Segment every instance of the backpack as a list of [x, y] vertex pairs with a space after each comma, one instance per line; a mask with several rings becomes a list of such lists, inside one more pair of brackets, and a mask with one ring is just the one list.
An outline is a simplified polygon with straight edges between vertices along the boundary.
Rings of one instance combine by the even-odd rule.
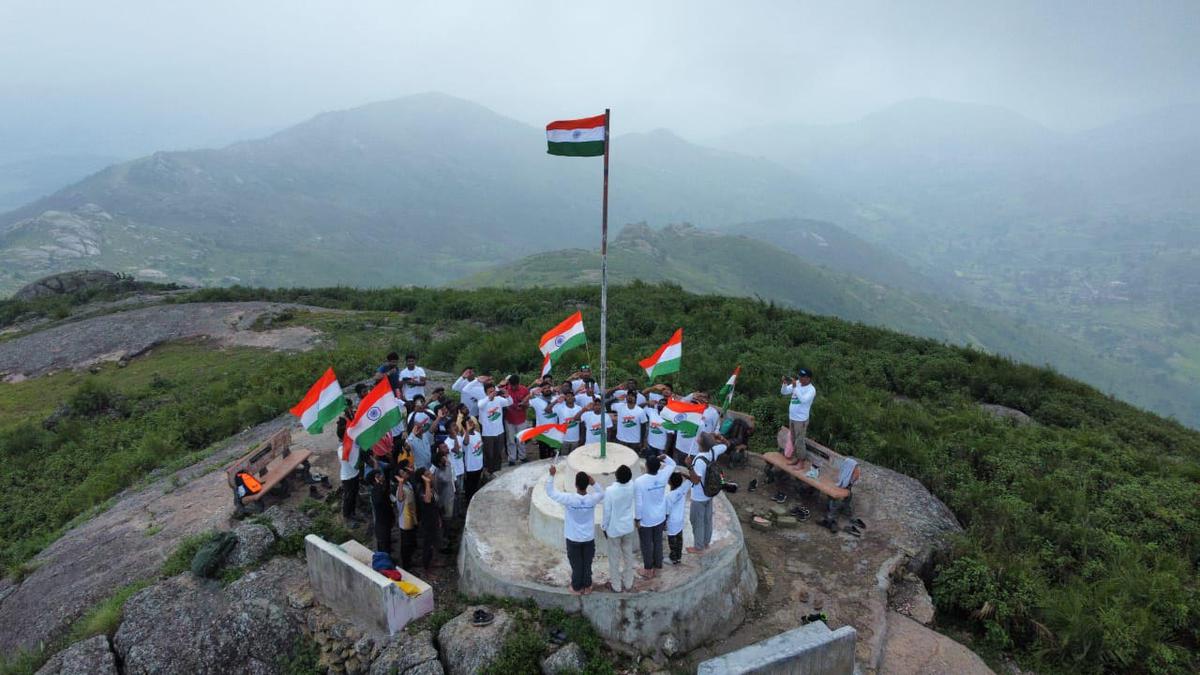
[[220, 568], [228, 554], [232, 551], [238, 541], [236, 536], [230, 532], [222, 532], [201, 547], [192, 559], [191, 568], [192, 573], [198, 577], [207, 578], [213, 577]]
[[715, 454], [710, 458], [697, 456], [697, 460], [703, 460], [707, 466], [701, 486], [704, 496], [711, 498], [715, 497], [723, 491], [724, 478], [719, 468], [715, 464]]

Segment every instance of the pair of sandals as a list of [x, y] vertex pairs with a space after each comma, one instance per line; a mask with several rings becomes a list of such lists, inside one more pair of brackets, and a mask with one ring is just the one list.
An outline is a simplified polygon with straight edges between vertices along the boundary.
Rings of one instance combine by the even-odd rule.
[[[862, 537], [862, 530], [866, 530], [866, 523], [859, 518], [855, 518], [850, 521], [850, 524], [840, 529], [840, 531], [844, 532], [856, 537]], [[833, 535], [839, 532], [836, 520], [826, 518], [820, 524], [828, 528]]]
[[800, 506], [796, 506], [791, 509], [789, 513], [799, 521], [802, 522], [807, 521], [811, 516], [811, 512], [806, 507]]
[[494, 621], [494, 615], [483, 608], [474, 610], [472, 617], [472, 625], [476, 627], [481, 627], [489, 625]]

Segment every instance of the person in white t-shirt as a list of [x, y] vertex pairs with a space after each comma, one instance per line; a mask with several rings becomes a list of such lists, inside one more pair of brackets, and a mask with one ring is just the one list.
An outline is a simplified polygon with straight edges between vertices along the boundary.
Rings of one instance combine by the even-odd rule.
[[620, 465], [615, 472], [615, 483], [606, 489], [603, 502], [602, 527], [607, 539], [610, 576], [610, 589], [617, 593], [634, 590], [636, 559], [633, 549], [638, 536], [635, 530], [635, 491], [632, 483], [632, 472], [628, 465]]
[[464, 491], [467, 505], [478, 490], [484, 464], [483, 437], [479, 432], [477, 423], [473, 417], [466, 417], [463, 426], [464, 468]]
[[[339, 478], [342, 490], [342, 516], [345, 526], [351, 529], [356, 529], [360, 524], [356, 517], [357, 500], [361, 476], [361, 451], [357, 443], [346, 434], [348, 423], [347, 417], [343, 416], [337, 420], [336, 435], [339, 441], [338, 453], [339, 469]], [[353, 410], [347, 401], [347, 411], [352, 414]]]
[[646, 408], [646, 444], [652, 454], [666, 454], [671, 453], [675, 432], [664, 427], [661, 412], [666, 403], [666, 399], [660, 399], [657, 403], [653, 403]]
[[801, 368], [796, 379], [784, 376], [782, 381], [781, 394], [789, 397], [789, 428], [792, 436], [793, 454], [789, 464], [797, 465], [807, 456], [806, 439], [811, 407], [817, 393], [812, 383], [812, 374], [807, 368]]
[[646, 396], [636, 388], [636, 381], [631, 378], [623, 384], [612, 387], [606, 393], [610, 407], [614, 409], [622, 405], [630, 392], [634, 393], [637, 406], [645, 406], [647, 402]]
[[660, 383], [648, 387], [642, 391], [648, 401], [655, 404], [661, 401], [668, 401], [675, 396], [671, 386], [664, 383]]
[[686, 498], [690, 492], [690, 481], [685, 488], [683, 474], [676, 472], [670, 474], [668, 481], [669, 490], [665, 498], [666, 520], [666, 531], [670, 562], [677, 565], [681, 562], [683, 550], [683, 533]]
[[484, 444], [485, 464], [488, 472], [494, 474], [501, 469], [506, 449], [505, 438], [505, 426], [503, 416], [504, 409], [513, 403], [512, 399], [502, 395], [493, 383], [487, 381], [484, 385], [484, 398], [478, 400], [479, 416]]
[[585, 443], [599, 443], [602, 435], [606, 435], [608, 430], [612, 429], [614, 425], [612, 416], [604, 411], [602, 405], [598, 400], [591, 404], [590, 409], [585, 409], [579, 416], [580, 423], [586, 435], [583, 441]]
[[484, 384], [490, 381], [490, 376], [482, 374], [477, 378], [473, 368], [466, 368], [461, 375], [452, 386], [453, 390], [459, 392], [462, 403], [466, 404], [472, 417], [478, 417], [478, 401], [485, 397]]
[[650, 456], [645, 460], [646, 473], [634, 480], [635, 502], [635, 515], [638, 522], [638, 533], [643, 561], [643, 569], [637, 573], [646, 578], [653, 578], [663, 565], [663, 531], [666, 518], [666, 485], [676, 466], [670, 458], [664, 455]]
[[648, 418], [645, 409], [637, 404], [636, 396], [628, 396], [621, 402], [614, 406], [614, 413], [616, 417], [616, 440], [636, 450], [642, 451], [646, 448], [645, 437], [645, 426]]
[[589, 365], [585, 364], [580, 366], [579, 370], [571, 374], [567, 379], [565, 383], [571, 386], [572, 393], [578, 393], [584, 389], [587, 381], [593, 379]]
[[704, 494], [703, 486], [707, 472], [719, 470], [710, 466], [727, 448], [727, 441], [718, 434], [703, 434], [699, 444], [699, 451], [693, 459], [689, 478], [693, 484], [691, 495], [692, 501], [690, 515], [694, 541], [694, 546], [687, 549], [691, 553], [704, 553], [710, 544], [712, 537], [713, 507], [712, 498]]
[[597, 400], [594, 383], [590, 379], [585, 381], [584, 386], [578, 390], [574, 392], [576, 403], [586, 410], [591, 408], [593, 402]]
[[580, 445], [581, 432], [579, 418], [584, 409], [576, 403], [574, 394], [568, 390], [553, 400], [551, 409], [556, 416], [559, 424], [566, 424], [567, 428], [560, 449], [560, 453], [565, 456]]
[[406, 403], [411, 403], [414, 396], [425, 394], [424, 390], [427, 380], [427, 376], [425, 370], [416, 364], [416, 355], [411, 353], [406, 355], [406, 367], [399, 372], [398, 376], [401, 386], [401, 394]]
[[[559, 423], [558, 418], [554, 411], [553, 402], [553, 389], [549, 386], [538, 386], [530, 390], [529, 407], [534, 410], [535, 418], [534, 426]], [[556, 450], [543, 442], [538, 441], [540, 459], [547, 459], [554, 456]]]
[[575, 493], [559, 492], [554, 485], [556, 467], [552, 464], [549, 468], [549, 475], [545, 484], [546, 492], [550, 498], [564, 506], [564, 534], [568, 559], [572, 575], [569, 591], [577, 595], [588, 595], [592, 589], [592, 564], [595, 553], [595, 506], [604, 500], [605, 493], [594, 488], [595, 482], [586, 472], [577, 472], [574, 481]]

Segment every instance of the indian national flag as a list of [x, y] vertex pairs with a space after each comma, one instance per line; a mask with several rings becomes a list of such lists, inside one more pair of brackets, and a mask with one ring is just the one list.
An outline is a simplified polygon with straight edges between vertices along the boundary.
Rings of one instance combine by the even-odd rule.
[[521, 443], [525, 443], [534, 440], [544, 443], [550, 447], [559, 448], [561, 445], [567, 428], [567, 424], [547, 424], [520, 431], [518, 434], [518, 438]]
[[723, 406], [727, 408], [731, 404], [734, 393], [737, 378], [740, 372], [740, 364], [735, 369], [727, 381], [717, 393], [717, 400], [723, 401]]
[[360, 403], [355, 417], [347, 429], [347, 435], [355, 441], [362, 449], [369, 449], [394, 427], [400, 424], [403, 418], [402, 405], [393, 392], [387, 378], [382, 378]]
[[706, 408], [706, 404], [690, 403], [677, 399], [671, 399], [662, 411], [663, 428], [679, 432], [686, 436], [695, 436], [703, 425], [703, 414]]
[[[550, 362], [556, 362], [566, 351], [587, 343], [581, 311], [577, 311], [569, 317], [543, 335], [540, 344], [540, 351], [549, 358]], [[543, 370], [546, 367], [544, 362]]]
[[651, 356], [638, 363], [646, 372], [648, 377], [652, 378], [680, 371], [682, 328], [678, 328], [668, 342], [663, 345]]
[[547, 124], [546, 129], [548, 145], [548, 154], [564, 156], [601, 156], [605, 153], [606, 130], [606, 115], [601, 115], [580, 119], [555, 121]]
[[290, 409], [291, 414], [300, 418], [301, 425], [311, 434], [318, 434], [322, 432], [324, 424], [337, 418], [346, 406], [341, 387], [332, 368], [329, 368], [312, 386], [301, 401]]
[[544, 357], [543, 364], [541, 370], [541, 377], [545, 377], [547, 375], [551, 372], [552, 360], [549, 354], [546, 354]]

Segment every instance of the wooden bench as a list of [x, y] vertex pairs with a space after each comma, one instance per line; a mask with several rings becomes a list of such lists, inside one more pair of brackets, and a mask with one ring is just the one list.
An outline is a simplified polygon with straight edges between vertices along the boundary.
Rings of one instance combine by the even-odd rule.
[[[251, 451], [225, 468], [228, 483], [234, 493], [235, 503], [239, 509], [244, 509], [247, 504], [253, 504], [260, 512], [263, 508], [262, 501], [269, 492], [276, 488], [286, 496], [290, 489], [287, 480], [297, 469], [304, 469], [307, 473], [309, 466], [308, 462], [313, 453], [304, 449], [291, 450], [291, 434], [289, 429], [283, 429], [273, 434], [268, 440], [257, 446]], [[254, 476], [261, 484], [261, 489], [256, 493], [239, 496], [237, 475], [244, 472]]]
[[[823, 493], [834, 499], [843, 499], [849, 495], [851, 491], [835, 486], [845, 457], [808, 437], [806, 444], [804, 460], [794, 466], [780, 451], [764, 453], [763, 458], [770, 466]], [[779, 446], [783, 446], [785, 435], [791, 432], [786, 428], [781, 428], [778, 434]], [[818, 468], [819, 474], [816, 480], [804, 474], [812, 467]]]

